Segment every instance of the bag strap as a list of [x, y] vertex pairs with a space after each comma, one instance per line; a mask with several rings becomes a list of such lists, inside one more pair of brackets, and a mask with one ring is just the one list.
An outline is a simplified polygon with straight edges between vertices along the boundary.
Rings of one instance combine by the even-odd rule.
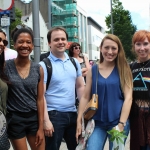
[[98, 78], [98, 74], [99, 68], [98, 70], [98, 66], [97, 64], [96, 75], [96, 93], [94, 94], [97, 94], [97, 84]]
[[74, 66], [77, 72], [78, 69], [76, 65], [76, 63], [73, 57], [69, 57], [70, 60]]
[[51, 62], [49, 58], [44, 58], [42, 61], [44, 62], [47, 69], [47, 77], [46, 90], [47, 90], [51, 79], [52, 73], [52, 66]]

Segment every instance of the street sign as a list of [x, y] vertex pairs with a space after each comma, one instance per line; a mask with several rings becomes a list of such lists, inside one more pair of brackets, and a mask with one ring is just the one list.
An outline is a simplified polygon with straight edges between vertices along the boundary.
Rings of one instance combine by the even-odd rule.
[[14, 0], [0, 0], [0, 11], [9, 10], [13, 7], [14, 3]]
[[10, 24], [10, 17], [2, 17], [1, 20], [1, 26], [9, 26]]

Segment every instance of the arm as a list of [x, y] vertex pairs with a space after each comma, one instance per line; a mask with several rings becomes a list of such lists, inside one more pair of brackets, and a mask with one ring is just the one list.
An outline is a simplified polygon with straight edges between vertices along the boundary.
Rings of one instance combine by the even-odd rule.
[[84, 57], [86, 68], [82, 68], [82, 76], [86, 77], [84, 76], [86, 76], [89, 69], [91, 68], [89, 62], [88, 58], [85, 56]]
[[76, 137], [77, 143], [78, 141], [78, 137], [81, 133], [82, 125], [81, 127], [82, 121], [82, 115], [84, 111], [85, 107], [87, 104], [90, 98], [91, 93], [92, 79], [91, 69], [90, 68], [87, 74], [86, 83], [86, 84], [85, 88], [84, 93], [83, 93], [79, 103], [78, 115], [77, 122]]
[[36, 140], [35, 142], [36, 146], [39, 146], [42, 142], [44, 139], [43, 127], [44, 113], [44, 98], [43, 100], [44, 96], [44, 90], [43, 85], [44, 75], [42, 67], [40, 67], [40, 80], [38, 84], [38, 88], [37, 91], [38, 89], [37, 96], [37, 103], [38, 119], [39, 127], [37, 132], [36, 135]]
[[[45, 136], [50, 136], [51, 137], [54, 131], [54, 129], [52, 124], [49, 118], [49, 117], [47, 109], [47, 105], [46, 100], [44, 95], [44, 130]], [[46, 89], [46, 84], [44, 84], [44, 94]]]
[[[130, 88], [126, 85], [125, 84], [124, 93], [124, 98], [125, 98], [122, 108], [120, 119], [121, 122], [126, 123], [127, 120], [129, 115], [132, 103], [132, 88]], [[123, 132], [124, 126], [123, 125], [119, 123], [118, 125], [121, 132], [122, 130]]]

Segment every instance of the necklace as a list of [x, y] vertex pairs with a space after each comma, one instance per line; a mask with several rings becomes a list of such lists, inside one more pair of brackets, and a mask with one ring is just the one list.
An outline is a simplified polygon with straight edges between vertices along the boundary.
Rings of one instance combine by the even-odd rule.
[[27, 69], [23, 69], [26, 70], [25, 73], [22, 73], [16, 65], [16, 67], [18, 71], [20, 75], [21, 73], [21, 76], [24, 80], [26, 78], [29, 70], [29, 66]]
[[150, 59], [144, 62], [140, 63], [139, 62], [140, 67], [144, 69], [146, 65], [147, 67], [148, 63], [149, 65]]

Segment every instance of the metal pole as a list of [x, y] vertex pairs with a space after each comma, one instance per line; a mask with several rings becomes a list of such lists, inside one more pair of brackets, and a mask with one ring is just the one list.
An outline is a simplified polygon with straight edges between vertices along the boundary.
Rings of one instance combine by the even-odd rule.
[[40, 53], [41, 55], [40, 46], [40, 32], [39, 17], [39, 0], [32, 0], [32, 6], [33, 20], [33, 26], [34, 40], [34, 62], [38, 63], [40, 60]]
[[111, 8], [111, 31], [113, 35], [113, 20], [112, 7], [112, 0], [110, 0]]
[[5, 28], [7, 39], [8, 43], [7, 47], [10, 48], [10, 43], [9, 30], [9, 26], [6, 26]]
[[52, 0], [48, 0], [48, 25], [49, 31], [51, 29], [52, 19], [51, 13], [52, 9], [51, 10], [52, 4]]

